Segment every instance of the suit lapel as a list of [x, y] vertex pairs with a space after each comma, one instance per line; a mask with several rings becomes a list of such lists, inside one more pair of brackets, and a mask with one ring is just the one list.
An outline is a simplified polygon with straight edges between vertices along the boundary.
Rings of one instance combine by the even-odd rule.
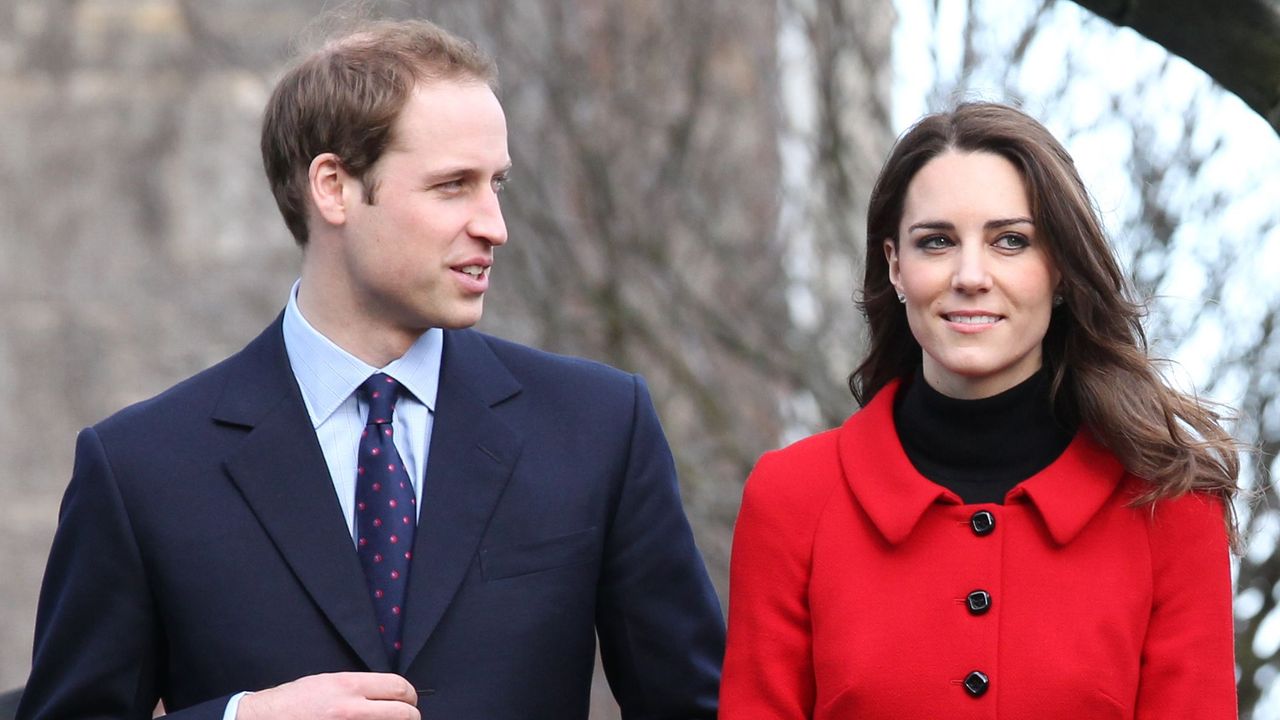
[[225, 461], [226, 470], [306, 591], [344, 639], [372, 671], [392, 670], [376, 632], [376, 623], [362, 571], [340, 509], [324, 459], [285, 353], [279, 319], [229, 363], [228, 382], [214, 415], [215, 421], [249, 427], [245, 440]]
[[487, 524], [505, 488], [521, 450], [521, 441], [492, 407], [520, 391], [520, 385], [476, 332], [454, 330], [445, 334], [440, 383], [409, 582], [400, 670], [405, 672], [433, 632], [471, 566]]

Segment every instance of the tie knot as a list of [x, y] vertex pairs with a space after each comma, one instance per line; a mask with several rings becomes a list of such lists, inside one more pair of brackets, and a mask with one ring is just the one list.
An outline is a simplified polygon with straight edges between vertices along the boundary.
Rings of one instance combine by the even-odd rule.
[[386, 424], [391, 422], [395, 404], [398, 398], [400, 385], [395, 379], [384, 373], [377, 373], [369, 377], [361, 386], [360, 390], [369, 404], [369, 412], [366, 424]]

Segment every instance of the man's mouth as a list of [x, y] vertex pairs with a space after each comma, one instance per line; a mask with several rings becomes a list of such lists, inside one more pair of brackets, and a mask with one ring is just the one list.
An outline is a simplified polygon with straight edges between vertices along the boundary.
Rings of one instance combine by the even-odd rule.
[[458, 268], [458, 271], [468, 275], [474, 279], [479, 279], [485, 275], [487, 268], [480, 265], [468, 265]]

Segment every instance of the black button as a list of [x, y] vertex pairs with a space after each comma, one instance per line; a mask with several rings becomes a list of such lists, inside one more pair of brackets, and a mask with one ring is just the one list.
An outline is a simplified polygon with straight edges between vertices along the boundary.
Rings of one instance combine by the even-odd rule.
[[986, 674], [977, 670], [973, 670], [965, 678], [963, 682], [964, 688], [971, 696], [976, 698], [982, 696], [989, 689], [989, 679]]
[[971, 516], [970, 521], [971, 528], [977, 535], [982, 536], [989, 534], [993, 531], [995, 524], [995, 519], [993, 514], [989, 511], [983, 510], [975, 513]]
[[983, 590], [975, 590], [967, 595], [966, 602], [969, 612], [974, 615], [981, 615], [987, 612], [991, 606], [991, 595], [987, 592]]

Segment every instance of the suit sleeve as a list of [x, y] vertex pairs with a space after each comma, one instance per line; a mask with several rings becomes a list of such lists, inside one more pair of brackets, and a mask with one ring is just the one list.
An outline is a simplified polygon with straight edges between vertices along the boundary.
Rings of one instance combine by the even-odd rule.
[[632, 431], [625, 473], [606, 541], [597, 612], [597, 625], [603, 665], [623, 717], [632, 720], [715, 718], [719, 680], [724, 646], [724, 624], [720, 606], [682, 508], [673, 460], [643, 380], [635, 377]]
[[795, 494], [797, 473], [776, 452], [765, 455], [748, 478], [734, 533], [730, 572], [729, 628], [721, 694], [721, 715], [728, 720], [799, 720], [812, 718], [816, 693], [812, 655], [812, 632], [808, 596], [815, 511], [809, 503]]
[[1151, 521], [1153, 592], [1151, 615], [1144, 643], [1135, 718], [1139, 720], [1153, 720], [1175, 717], [1192, 717], [1202, 720], [1221, 720], [1237, 718], [1233, 647], [1232, 600], [1229, 554], [1221, 500], [1202, 493], [1188, 493], [1176, 499], [1157, 503]]
[[[105, 449], [94, 429], [85, 429], [78, 437], [73, 475], [63, 502], [38, 604], [32, 670], [16, 715], [19, 720], [71, 720], [81, 718], [131, 720], [150, 719], [159, 697], [159, 679], [164, 663], [162, 638], [139, 547]], [[167, 716], [182, 719], [219, 719], [228, 699], [222, 698]]]

